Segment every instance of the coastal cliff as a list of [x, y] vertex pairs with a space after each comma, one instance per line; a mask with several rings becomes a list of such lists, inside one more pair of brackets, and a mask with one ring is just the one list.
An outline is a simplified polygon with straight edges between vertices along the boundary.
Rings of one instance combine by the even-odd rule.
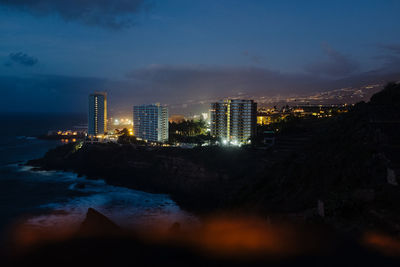
[[[77, 150], [77, 144], [69, 144], [61, 146], [47, 152], [43, 158], [29, 161], [28, 165], [34, 166], [38, 169], [72, 171], [91, 179], [104, 179], [107, 183], [155, 193], [167, 193], [184, 208], [198, 212], [209, 211], [219, 208], [232, 193], [257, 176], [263, 165], [262, 157], [263, 151], [250, 151], [233, 148], [222, 149], [217, 147], [199, 148], [188, 150], [177, 148], [161, 148], [114, 144], [93, 144], [87, 143]], [[243, 157], [251, 162], [252, 167], [245, 164]], [[248, 166], [253, 171], [246, 171]]]
[[216, 210], [243, 211], [265, 216], [276, 215], [296, 218], [302, 220], [321, 220], [336, 227], [350, 231], [368, 228], [382, 228], [398, 233], [400, 228], [399, 208], [394, 203], [400, 202], [400, 191], [397, 180], [400, 167], [400, 149], [399, 130], [400, 114], [399, 100], [400, 85], [391, 83], [381, 92], [373, 96], [369, 103], [358, 103], [348, 113], [325, 119], [304, 119], [290, 122], [277, 137], [276, 145], [268, 150], [253, 148], [211, 147], [199, 147], [188, 149], [112, 144], [85, 144], [80, 148], [73, 144], [64, 145], [50, 151], [41, 159], [32, 160], [27, 163], [40, 169], [73, 171], [90, 179], [103, 179], [108, 183], [156, 193], [167, 193], [183, 208], [200, 213], [204, 212], [209, 213]]

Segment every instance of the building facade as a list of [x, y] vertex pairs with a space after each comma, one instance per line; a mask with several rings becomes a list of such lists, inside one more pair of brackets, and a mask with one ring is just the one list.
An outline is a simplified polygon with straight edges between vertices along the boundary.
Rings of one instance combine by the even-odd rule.
[[89, 96], [88, 127], [88, 133], [89, 137], [97, 136], [100, 135], [104, 135], [107, 131], [107, 96], [106, 92], [95, 92], [94, 94], [90, 94]]
[[221, 138], [224, 143], [228, 143], [236, 145], [245, 144], [249, 143], [250, 139], [256, 135], [257, 113], [257, 104], [252, 100], [245, 100], [227, 99], [211, 104], [210, 116], [211, 122], [211, 134], [215, 137]]
[[133, 107], [133, 127], [135, 136], [145, 140], [156, 142], [168, 142], [168, 108], [159, 104], [152, 104], [150, 105], [141, 105]]

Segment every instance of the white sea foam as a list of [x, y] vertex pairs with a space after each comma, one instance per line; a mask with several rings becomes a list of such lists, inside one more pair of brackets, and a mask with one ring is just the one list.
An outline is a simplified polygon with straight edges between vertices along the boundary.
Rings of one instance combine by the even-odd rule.
[[16, 167], [19, 169], [16, 171], [25, 172], [32, 171], [33, 167], [33, 166], [22, 165], [20, 166], [16, 164], [14, 164], [16, 165], [11, 167]]
[[180, 209], [179, 206], [166, 195], [162, 194], [153, 194], [121, 187], [108, 185], [102, 180], [90, 180], [82, 178], [78, 178], [80, 183], [84, 184], [84, 188], [77, 188], [76, 175], [69, 173], [56, 173], [56, 176], [63, 176], [65, 177], [54, 177], [65, 181], [72, 181], [67, 189], [85, 193], [85, 196], [78, 196], [70, 198], [67, 201], [50, 203], [40, 206], [40, 208], [49, 209], [55, 212], [48, 215], [44, 215], [32, 218], [27, 223], [37, 226], [52, 226], [61, 225], [66, 222], [77, 224], [81, 223], [85, 217], [87, 211], [90, 207], [95, 209], [102, 213], [118, 224], [124, 227], [150, 227], [154, 225], [160, 225], [161, 221], [167, 228], [175, 222], [183, 224], [190, 222], [196, 222], [196, 218]]
[[[66, 222], [78, 225], [84, 220], [88, 208], [94, 208], [105, 215], [118, 224], [124, 227], [140, 227], [158, 225], [162, 222], [165, 227], [169, 227], [175, 222], [179, 222], [183, 225], [187, 222], [193, 223], [197, 221], [195, 217], [181, 210], [177, 204], [170, 199], [168, 195], [160, 194], [153, 194], [117, 186], [107, 185], [104, 180], [90, 180], [83, 177], [78, 177], [76, 173], [57, 171], [34, 171], [32, 166], [27, 166], [16, 164], [12, 164], [11, 168], [18, 172], [28, 172], [30, 175], [20, 175], [18, 179], [26, 179], [30, 182], [42, 182], [46, 184], [60, 184], [57, 187], [60, 192], [56, 199], [49, 199], [49, 203], [41, 205], [37, 208], [43, 209], [51, 212], [38, 216], [29, 219], [26, 223], [40, 227], [44, 227], [61, 225]], [[83, 186], [76, 186], [81, 183]], [[61, 189], [65, 186], [65, 190]]]
[[[66, 172], [50, 170], [34, 170], [34, 167], [32, 166], [25, 165], [14, 164], [8, 166], [15, 167], [16, 167], [18, 172], [29, 172], [33, 174], [37, 174], [38, 177], [35, 177], [35, 179], [39, 179], [43, 181], [48, 180], [56, 182], [58, 181], [61, 182], [75, 181], [78, 177], [78, 175], [74, 173], [70, 172]], [[27, 179], [32, 179], [32, 177], [27, 175]]]

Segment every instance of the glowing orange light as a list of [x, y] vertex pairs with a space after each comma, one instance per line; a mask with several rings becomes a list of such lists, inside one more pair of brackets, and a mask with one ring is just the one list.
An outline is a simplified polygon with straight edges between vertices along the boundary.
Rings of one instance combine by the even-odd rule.
[[368, 246], [378, 250], [379, 251], [387, 255], [394, 256], [400, 256], [400, 240], [394, 238], [388, 235], [370, 232], [371, 233], [366, 233], [363, 238], [364, 243]]

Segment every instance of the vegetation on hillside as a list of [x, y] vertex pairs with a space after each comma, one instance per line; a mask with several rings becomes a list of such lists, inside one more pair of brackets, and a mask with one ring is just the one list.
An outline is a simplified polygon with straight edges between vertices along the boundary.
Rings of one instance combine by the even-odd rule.
[[[389, 184], [388, 174], [400, 170], [399, 102], [395, 101], [399, 95], [400, 84], [389, 84], [382, 92], [375, 95], [369, 103], [360, 103], [354, 106], [352, 110], [334, 117], [324, 118], [289, 119], [284, 122], [280, 122], [276, 137], [276, 144], [268, 149], [221, 147], [198, 147], [190, 149], [132, 146], [131, 137], [124, 135], [120, 138], [120, 144], [87, 144], [77, 151], [71, 152], [72, 145], [62, 146], [48, 152], [43, 159], [35, 160], [28, 163], [45, 169], [71, 170], [91, 178], [101, 178], [110, 183], [152, 192], [169, 193], [182, 206], [191, 210], [211, 212], [217, 209], [226, 209], [250, 212], [265, 216], [275, 215], [288, 216], [295, 214], [306, 220], [319, 220], [324, 216], [323, 221], [341, 229], [359, 229], [383, 227], [397, 233], [400, 228], [400, 208], [397, 204], [400, 200], [400, 190], [394, 177]], [[202, 131], [191, 129], [182, 128], [182, 133], [195, 134]], [[187, 123], [188, 128], [196, 128], [195, 124]], [[323, 212], [317, 208], [322, 202]]]
[[207, 132], [207, 123], [203, 120], [185, 120], [178, 122], [169, 122], [169, 142], [173, 144], [178, 143], [188, 143], [201, 145], [207, 142], [214, 142], [217, 140], [211, 136], [209, 132]]

